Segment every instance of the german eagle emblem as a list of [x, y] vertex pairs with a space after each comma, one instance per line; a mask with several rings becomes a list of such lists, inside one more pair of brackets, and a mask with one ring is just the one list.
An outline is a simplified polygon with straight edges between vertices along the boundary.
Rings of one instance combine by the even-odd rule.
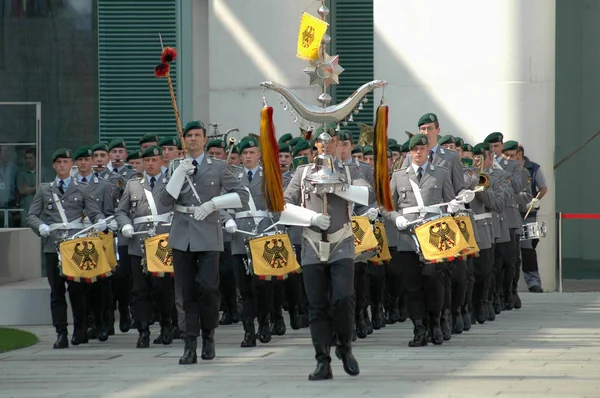
[[446, 251], [455, 246], [456, 244], [456, 233], [450, 227], [447, 222], [443, 221], [435, 224], [429, 228], [429, 243], [439, 251]]
[[376, 238], [378, 243], [377, 252], [377, 257], [379, 257], [380, 256], [383, 249], [383, 243], [384, 245], [381, 229], [380, 227], [376, 225], [374, 228], [374, 234]]
[[75, 245], [74, 251], [72, 259], [81, 271], [82, 270], [88, 271], [98, 268], [98, 263], [99, 255], [97, 251], [93, 242], [89, 241], [83, 241]]
[[463, 220], [458, 220], [457, 223], [459, 229], [467, 242], [468, 241], [470, 240], [470, 234], [468, 230], [466, 222]]
[[314, 29], [315, 28], [311, 26], [307, 26], [305, 30], [302, 33], [302, 44], [304, 48], [309, 48], [314, 40], [315, 38]]
[[352, 228], [354, 236], [354, 241], [355, 245], [360, 245], [364, 239], [365, 231], [362, 229], [357, 221], [352, 220]]
[[168, 246], [168, 239], [162, 239], [158, 241], [157, 249], [155, 255], [161, 262], [164, 266], [173, 267], [172, 258], [172, 248]]
[[268, 263], [271, 268], [284, 268], [288, 263], [289, 252], [286, 247], [282, 239], [272, 239], [265, 242], [262, 258]]

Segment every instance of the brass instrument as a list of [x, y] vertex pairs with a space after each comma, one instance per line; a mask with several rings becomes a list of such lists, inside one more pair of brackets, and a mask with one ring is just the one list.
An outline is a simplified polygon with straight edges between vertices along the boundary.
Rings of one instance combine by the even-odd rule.
[[374, 141], [374, 127], [363, 123], [358, 122], [356, 123], [360, 128], [360, 133], [357, 145], [359, 146], [372, 145]]
[[[229, 164], [230, 159], [233, 148], [236, 142], [236, 138], [235, 137], [231, 137], [228, 143], [229, 147], [227, 156], [226, 163]], [[228, 131], [227, 135], [229, 133]]]
[[401, 155], [394, 161], [390, 170], [389, 171], [390, 177], [394, 172], [399, 170], [401, 169], [405, 159], [406, 159], [406, 155]]
[[490, 188], [491, 184], [491, 180], [489, 175], [484, 172], [484, 155], [474, 155], [474, 161], [475, 171], [479, 178], [478, 184], [474, 187], [474, 191], [484, 191], [489, 188]]

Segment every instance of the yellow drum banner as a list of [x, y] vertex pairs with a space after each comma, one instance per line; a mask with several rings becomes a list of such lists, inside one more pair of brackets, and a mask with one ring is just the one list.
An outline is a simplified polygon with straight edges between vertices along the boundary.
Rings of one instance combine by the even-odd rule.
[[67, 279], [79, 282], [86, 282], [91, 283], [96, 281], [111, 274], [111, 269], [107, 261], [103, 248], [103, 244], [101, 238], [97, 236], [89, 236], [80, 238], [65, 240], [58, 243], [60, 258], [60, 264], [62, 273]]
[[473, 255], [477, 254], [480, 250], [477, 244], [471, 219], [469, 216], [465, 215], [466, 216], [455, 216], [454, 219], [456, 222], [460, 231], [467, 242], [468, 246], [468, 251], [465, 252], [464, 255]]
[[248, 239], [249, 250], [252, 262], [253, 273], [258, 276], [265, 277], [282, 277], [290, 273], [297, 271], [300, 267], [298, 263], [290, 240], [288, 234], [274, 234], [265, 236], [252, 238]]
[[381, 262], [390, 261], [392, 257], [389, 249], [389, 245], [386, 232], [384, 222], [375, 222], [373, 228], [373, 232], [378, 244], [375, 256], [370, 259], [369, 261], [377, 263]]
[[172, 249], [168, 243], [168, 233], [164, 233], [144, 240], [145, 265], [148, 273], [149, 273], [155, 276], [162, 276], [174, 274]]
[[463, 256], [469, 247], [454, 219], [450, 216], [445, 216], [427, 222], [415, 228], [416, 237], [419, 243], [423, 258], [427, 261], [434, 262], [453, 261], [456, 257]]
[[115, 248], [114, 234], [110, 231], [106, 233], [102, 232], [96, 232], [91, 235], [97, 236], [101, 238], [102, 242], [103, 249], [108, 263], [110, 267], [114, 270], [118, 263], [116, 255]]
[[[364, 216], [353, 216], [351, 222], [354, 236], [355, 252], [355, 256], [363, 252], [377, 248], [378, 244], [377, 238], [376, 238], [368, 218]], [[377, 254], [373, 251], [373, 255]]]

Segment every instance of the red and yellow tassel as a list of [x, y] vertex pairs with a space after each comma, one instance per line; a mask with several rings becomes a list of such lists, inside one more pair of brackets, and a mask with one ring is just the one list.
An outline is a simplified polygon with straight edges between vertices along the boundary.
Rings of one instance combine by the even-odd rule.
[[374, 137], [374, 152], [375, 174], [374, 185], [378, 206], [387, 211], [393, 211], [393, 205], [388, 172], [387, 151], [388, 151], [387, 144], [388, 109], [387, 105], [380, 105], [377, 110]]
[[284, 204], [282, 178], [279, 163], [278, 143], [275, 134], [275, 130], [273, 120], [273, 108], [269, 106], [264, 106], [261, 112], [260, 135], [260, 143], [262, 158], [263, 173], [262, 186], [262, 191], [267, 205], [267, 209], [271, 212], [282, 212], [284, 209]]

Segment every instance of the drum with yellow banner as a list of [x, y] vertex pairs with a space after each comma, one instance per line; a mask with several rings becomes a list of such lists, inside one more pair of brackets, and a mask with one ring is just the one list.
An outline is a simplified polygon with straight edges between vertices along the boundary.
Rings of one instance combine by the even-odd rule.
[[60, 273], [70, 281], [92, 283], [100, 279], [111, 275], [111, 268], [108, 263], [103, 247], [102, 238], [92, 235], [76, 238], [69, 238], [61, 240], [56, 243], [59, 260]]
[[174, 274], [172, 248], [168, 245], [168, 232], [145, 239], [142, 245], [142, 254], [143, 252], [142, 263], [143, 271], [148, 274], [158, 277], [172, 276]]
[[252, 274], [257, 275], [260, 279], [269, 280], [285, 279], [288, 274], [299, 272], [300, 266], [296, 259], [295, 253], [289, 237], [286, 233], [276, 232], [270, 232], [246, 239], [246, 248], [248, 256], [248, 262], [249, 270]]
[[384, 222], [376, 221], [373, 226], [373, 232], [375, 237], [377, 241], [377, 245], [375, 255], [369, 259], [369, 263], [370, 262], [380, 265], [386, 262], [391, 260], [392, 257], [389, 249], [389, 245], [386, 231]]
[[351, 221], [354, 238], [355, 252], [355, 262], [363, 262], [368, 260], [377, 255], [378, 242], [368, 217], [364, 216], [353, 216]]
[[471, 219], [468, 213], [460, 213], [454, 216], [454, 218], [458, 226], [458, 227], [467, 243], [469, 249], [462, 255], [467, 256], [476, 256], [480, 250], [476, 242], [474, 230]]
[[115, 247], [115, 238], [113, 232], [107, 231], [109, 232], [96, 232], [89, 234], [91, 235], [101, 237], [103, 249], [108, 263], [112, 270], [114, 270], [118, 263], [116, 255], [117, 251]]
[[462, 256], [469, 250], [469, 246], [453, 217], [449, 215], [442, 215], [424, 220], [412, 229], [419, 256], [422, 262], [429, 263], [436, 263], [450, 261]]

